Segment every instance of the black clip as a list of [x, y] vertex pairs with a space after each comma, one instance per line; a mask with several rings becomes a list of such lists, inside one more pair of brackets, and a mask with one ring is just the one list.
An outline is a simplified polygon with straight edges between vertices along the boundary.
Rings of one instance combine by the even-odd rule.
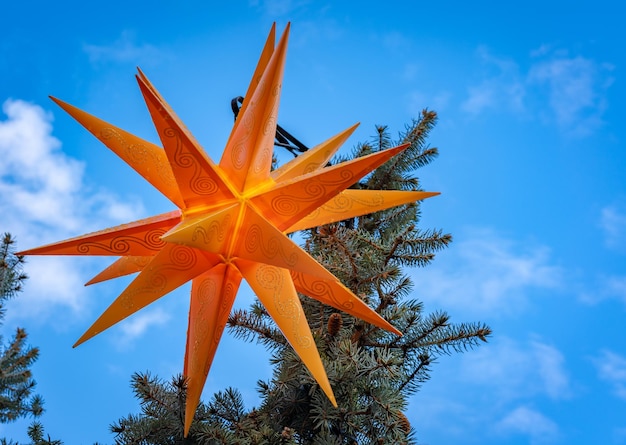
[[[295, 156], [297, 157], [299, 153], [303, 153], [309, 150], [309, 148], [303, 144], [292, 135], [279, 125], [277, 125], [274, 145], [284, 148], [291, 152]], [[236, 121], [237, 117], [244, 99], [241, 95], [231, 100], [231, 107]]]

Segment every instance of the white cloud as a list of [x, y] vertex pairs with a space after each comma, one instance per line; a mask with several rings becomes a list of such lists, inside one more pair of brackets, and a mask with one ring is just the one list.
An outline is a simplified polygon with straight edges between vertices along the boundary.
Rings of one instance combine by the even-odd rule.
[[60, 150], [61, 143], [52, 136], [52, 116], [36, 106], [20, 101], [7, 100], [3, 105], [3, 111], [9, 119], [0, 122], [0, 157], [3, 161], [0, 165], [0, 208], [5, 219], [10, 218], [12, 214], [19, 215], [19, 219], [34, 222], [62, 226], [71, 230], [76, 229], [73, 218], [66, 215], [70, 203], [68, 199], [79, 189], [84, 167], [82, 163], [68, 157]]
[[600, 226], [604, 233], [607, 247], [618, 250], [626, 250], [626, 206], [620, 203], [606, 206], [601, 211]]
[[612, 433], [614, 443], [621, 444], [626, 442], [626, 427], [617, 427], [613, 429], [613, 435]]
[[392, 30], [384, 33], [381, 36], [382, 43], [385, 48], [390, 51], [399, 52], [405, 52], [411, 49], [412, 43], [411, 39], [404, 34], [396, 30]]
[[[604, 239], [604, 243], [607, 248], [618, 253], [626, 253], [626, 205], [623, 199], [620, 199], [611, 204], [607, 205], [601, 209], [598, 224]], [[626, 276], [614, 275], [602, 275], [597, 278], [597, 282], [592, 289], [582, 292], [580, 298], [584, 303], [595, 304], [608, 299], [616, 299], [621, 301], [626, 305]]]
[[524, 246], [501, 237], [488, 230], [474, 230], [452, 245], [446, 255], [446, 262], [436, 262], [427, 268], [414, 271], [414, 280], [418, 285], [419, 292], [417, 297], [427, 303], [432, 303], [449, 311], [453, 310], [482, 316], [508, 314], [518, 311], [528, 304], [527, 292], [531, 289], [557, 289], [563, 280], [563, 271], [557, 266], [550, 263], [549, 250], [542, 246]]
[[[0, 121], [0, 218], [0, 231], [12, 233], [17, 239], [19, 250], [57, 241], [86, 232], [138, 218], [143, 211], [141, 204], [123, 202], [109, 192], [89, 193], [84, 181], [84, 164], [61, 151], [61, 142], [52, 135], [52, 115], [36, 105], [17, 100], [6, 100], [2, 109], [8, 119]], [[44, 318], [51, 308], [63, 306], [70, 309], [76, 315], [81, 313], [88, 301], [82, 283], [92, 277], [92, 260], [83, 258], [35, 257], [28, 259], [26, 271], [30, 278], [27, 282], [24, 295], [13, 303], [9, 317]]]
[[538, 47], [538, 48], [531, 51], [530, 53], [531, 57], [539, 57], [547, 55], [553, 50], [552, 46], [547, 44], [543, 44]]
[[91, 63], [104, 63], [111, 62], [122, 63], [131, 62], [135, 64], [145, 65], [152, 64], [156, 61], [163, 59], [165, 55], [162, 51], [150, 44], [139, 44], [135, 43], [135, 37], [133, 33], [129, 31], [124, 31], [118, 40], [109, 45], [105, 45], [83, 44], [83, 50], [88, 56]]
[[81, 272], [80, 259], [68, 257], [62, 257], [53, 259], [42, 257], [28, 257], [26, 267], [29, 277], [26, 288], [28, 292], [27, 297], [16, 300], [17, 306], [28, 312], [30, 316], [39, 315], [51, 305], [62, 305], [68, 307], [76, 312], [80, 312], [85, 305], [80, 298], [84, 284]]
[[[559, 435], [557, 425], [538, 412], [523, 407], [533, 404], [544, 407], [560, 404], [574, 396], [570, 374], [563, 353], [553, 345], [536, 338], [530, 338], [524, 341], [501, 336], [495, 337], [489, 345], [457, 357], [449, 357], [439, 365], [432, 379], [420, 392], [419, 403], [412, 404], [409, 411], [412, 417], [420, 419], [423, 429], [430, 431], [444, 431], [448, 442], [458, 442], [469, 435], [480, 438], [525, 435], [534, 443], [555, 439]], [[537, 421], [535, 428], [531, 427], [533, 419]]]
[[555, 347], [535, 339], [525, 344], [507, 338], [502, 336], [488, 347], [480, 349], [462, 357], [462, 378], [470, 382], [481, 385], [485, 391], [502, 402], [509, 400], [524, 400], [538, 395], [542, 395], [554, 400], [569, 398], [572, 394], [569, 376], [565, 366], [565, 360], [563, 354]]
[[541, 343], [537, 341], [531, 342], [531, 350], [537, 366], [537, 371], [545, 391], [551, 398], [556, 399], [569, 397], [571, 393], [568, 374], [565, 371], [563, 354], [553, 346]]
[[307, 0], [250, 0], [249, 2], [250, 6], [259, 7], [265, 15], [272, 17], [278, 17], [288, 15], [310, 2]]
[[448, 91], [441, 91], [434, 93], [425, 94], [417, 91], [414, 91], [409, 94], [408, 105], [408, 111], [410, 111], [412, 115], [419, 115], [423, 109], [427, 108], [439, 112], [441, 112], [448, 109], [452, 96], [452, 94]]
[[[421, 434], [437, 431], [436, 435], [440, 436], [442, 431], [445, 432], [445, 436], [454, 438], [449, 443], [459, 442], [469, 434], [475, 434], [474, 431], [477, 426], [490, 425], [490, 419], [483, 410], [478, 410], [473, 406], [469, 406], [461, 402], [458, 397], [442, 397], [438, 395], [430, 394], [429, 387], [425, 387], [419, 393], [419, 403], [411, 402], [407, 415], [409, 420], [416, 419], [415, 426]], [[485, 428], [480, 432], [485, 434]]]
[[559, 430], [557, 424], [546, 416], [535, 410], [524, 406], [520, 406], [512, 411], [498, 423], [498, 429], [504, 432], [511, 432], [530, 436], [530, 444], [536, 444], [556, 441], [559, 435]]
[[608, 74], [612, 68], [580, 56], [572, 57], [558, 53], [549, 56], [545, 59], [535, 62], [528, 73], [528, 80], [531, 85], [536, 84], [547, 86], [548, 104], [551, 111], [551, 119], [562, 129], [576, 136], [586, 136], [602, 125], [602, 115], [606, 108], [606, 90], [612, 82], [612, 78]]
[[469, 86], [467, 90], [468, 98], [460, 104], [462, 110], [473, 115], [477, 115], [488, 109], [502, 109], [517, 112], [523, 111], [525, 91], [523, 84], [523, 79], [519, 72], [519, 68], [513, 60], [494, 56], [486, 48], [482, 47], [477, 51], [483, 65], [489, 72], [479, 84]]
[[626, 276], [603, 276], [597, 279], [598, 281], [591, 291], [584, 291], [580, 296], [580, 300], [584, 303], [594, 305], [606, 300], [617, 299], [626, 305]]
[[404, 65], [404, 69], [402, 71], [402, 78], [407, 81], [414, 81], [422, 69], [419, 65], [414, 62], [409, 62]]
[[479, 86], [470, 86], [468, 89], [468, 98], [461, 105], [461, 109], [471, 114], [480, 114], [483, 110], [496, 106], [496, 87], [491, 82], [485, 81]]
[[626, 357], [609, 350], [603, 350], [598, 357], [594, 357], [593, 361], [597, 369], [599, 377], [603, 380], [607, 381], [611, 385], [616, 396], [623, 399], [626, 399]]
[[128, 347], [132, 342], [143, 335], [149, 329], [156, 326], [160, 326], [165, 324], [171, 319], [170, 315], [161, 308], [157, 308], [151, 310], [145, 309], [141, 312], [136, 314], [120, 323], [116, 342], [118, 347], [123, 349]]
[[612, 297], [617, 298], [626, 303], [626, 276], [613, 276], [607, 278], [605, 282], [605, 289], [606, 295]]
[[517, 62], [505, 57], [496, 57], [483, 47], [479, 48], [478, 53], [484, 73], [483, 80], [467, 87], [467, 98], [461, 104], [461, 109], [469, 114], [477, 115], [487, 110], [508, 111], [532, 119], [539, 117], [547, 124], [556, 124], [560, 131], [571, 136], [584, 137], [596, 131], [603, 123], [602, 117], [607, 107], [606, 93], [613, 81], [611, 74], [613, 67], [582, 56], [570, 56], [563, 52], [552, 50], [548, 45], [544, 45], [531, 53], [529, 70], [522, 70]]

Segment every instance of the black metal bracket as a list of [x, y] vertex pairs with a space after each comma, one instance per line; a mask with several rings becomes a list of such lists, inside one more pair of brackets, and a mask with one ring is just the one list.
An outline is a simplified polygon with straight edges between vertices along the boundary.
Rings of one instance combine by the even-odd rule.
[[[296, 157], [300, 154], [309, 150], [309, 148], [302, 143], [278, 124], [277, 125], [274, 145], [284, 148], [291, 152]], [[244, 100], [243, 96], [239, 96], [231, 100], [231, 107], [236, 121], [237, 117]]]

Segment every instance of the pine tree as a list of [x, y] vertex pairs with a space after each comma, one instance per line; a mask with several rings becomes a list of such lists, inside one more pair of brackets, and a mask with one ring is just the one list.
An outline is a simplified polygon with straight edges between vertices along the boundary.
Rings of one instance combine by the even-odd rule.
[[[29, 347], [26, 343], [27, 335], [24, 329], [18, 327], [14, 336], [6, 345], [2, 344], [2, 340], [0, 336], [0, 423], [10, 422], [29, 415], [39, 416], [43, 411], [41, 396], [32, 394], [35, 384], [30, 368], [37, 359], [39, 352], [37, 348]], [[14, 240], [8, 232], [3, 237], [0, 247], [0, 324], [4, 319], [6, 308], [6, 301], [15, 296], [22, 290], [23, 283], [28, 278], [23, 272], [24, 257], [14, 255]]]
[[[27, 334], [24, 329], [18, 327], [12, 339], [5, 346], [0, 335], [0, 423], [8, 423], [27, 416], [38, 417], [44, 412], [42, 396], [33, 393], [36, 383], [32, 376], [31, 367], [37, 359], [39, 354], [39, 349], [27, 345]], [[0, 244], [0, 326], [3, 322], [6, 312], [6, 302], [17, 295], [22, 291], [24, 283], [28, 277], [23, 271], [24, 257], [15, 254], [15, 241], [10, 234], [5, 233]], [[61, 441], [51, 440], [49, 435], [45, 438], [44, 426], [39, 422], [35, 421], [28, 427], [27, 434], [33, 445], [62, 445]], [[0, 445], [19, 445], [10, 439], [0, 438]]]
[[[208, 404], [200, 404], [188, 438], [182, 439], [185, 383], [181, 375], [168, 384], [147, 375], [133, 376], [133, 387], [142, 407], [142, 414], [122, 419], [112, 426], [118, 444], [334, 444], [416, 444], [414, 427], [405, 415], [409, 399], [429, 377], [433, 365], [440, 356], [473, 348], [490, 337], [491, 329], [480, 323], [452, 324], [445, 312], [424, 313], [423, 305], [415, 299], [406, 300], [413, 292], [413, 283], [404, 268], [425, 266], [433, 260], [435, 253], [448, 245], [453, 238], [439, 230], [421, 230], [417, 226], [420, 214], [419, 202], [313, 229], [303, 233], [305, 249], [354, 292], [403, 333], [402, 337], [393, 335], [306, 297], [300, 298], [339, 405], [334, 408], [275, 325], [261, 304], [253, 304], [250, 309], [233, 312], [228, 323], [229, 330], [241, 339], [260, 342], [272, 352], [273, 377], [268, 381], [257, 382], [262, 404], [258, 408], [247, 411], [237, 390], [231, 389], [215, 394]], [[356, 146], [352, 158], [408, 142], [411, 147], [373, 172], [353, 187], [374, 190], [394, 189], [418, 190], [420, 185], [415, 173], [417, 169], [429, 164], [438, 154], [437, 148], [427, 146], [426, 139], [436, 122], [436, 114], [425, 109], [419, 119], [409, 124], [396, 142], [391, 140], [387, 127], [379, 126], [374, 141]]]

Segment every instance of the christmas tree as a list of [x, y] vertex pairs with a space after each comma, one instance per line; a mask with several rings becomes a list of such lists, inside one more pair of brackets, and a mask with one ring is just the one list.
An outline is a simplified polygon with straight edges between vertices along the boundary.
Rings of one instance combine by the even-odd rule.
[[[487, 340], [491, 330], [482, 323], [452, 324], [445, 312], [424, 313], [423, 307], [413, 294], [414, 286], [405, 268], [425, 266], [434, 258], [435, 253], [451, 243], [451, 236], [439, 230], [418, 229], [420, 206], [417, 202], [301, 232], [305, 249], [357, 295], [403, 333], [402, 338], [302, 295], [301, 302], [339, 406], [334, 407], [273, 322], [263, 305], [255, 303], [249, 310], [233, 312], [228, 321], [229, 331], [241, 339], [259, 342], [272, 352], [273, 377], [267, 382], [259, 381], [260, 406], [250, 410], [245, 407], [239, 391], [231, 389], [215, 394], [208, 403], [199, 404], [187, 439], [183, 437], [186, 388], [184, 377], [176, 376], [168, 383], [147, 374], [133, 375], [133, 388], [142, 408], [141, 414], [124, 417], [111, 426], [118, 444], [361, 444], [415, 444], [416, 426], [405, 415], [409, 399], [429, 377], [433, 364], [440, 356], [469, 349]], [[411, 146], [352, 187], [366, 190], [420, 190], [416, 170], [430, 163], [439, 153], [427, 144], [427, 137], [437, 121], [436, 113], [426, 110], [393, 141], [386, 127], [378, 127], [374, 141], [356, 146], [350, 158], [356, 158], [408, 142]]]

